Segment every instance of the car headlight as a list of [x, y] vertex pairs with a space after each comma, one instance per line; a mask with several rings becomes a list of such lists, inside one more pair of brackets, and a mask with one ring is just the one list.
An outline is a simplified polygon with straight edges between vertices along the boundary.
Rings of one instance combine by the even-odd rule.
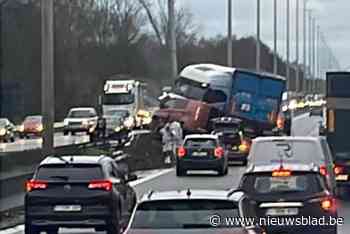
[[119, 126], [115, 128], [114, 131], [116, 132], [120, 132], [122, 128]]
[[19, 133], [20, 132], [24, 132], [24, 125], [20, 125], [18, 128]]
[[133, 128], [134, 126], [134, 121], [133, 117], [128, 117], [124, 122], [125, 127], [129, 128]]
[[63, 126], [68, 126], [69, 124], [69, 123], [68, 119], [64, 119], [63, 124], [65, 125]]
[[2, 128], [1, 130], [0, 128], [0, 135], [2, 136], [6, 135], [6, 131], [7, 133], [6, 129]]
[[89, 122], [88, 120], [88, 125], [95, 125], [95, 121], [91, 120]]
[[37, 131], [41, 132], [42, 130], [43, 132], [43, 125], [41, 124], [37, 126]]

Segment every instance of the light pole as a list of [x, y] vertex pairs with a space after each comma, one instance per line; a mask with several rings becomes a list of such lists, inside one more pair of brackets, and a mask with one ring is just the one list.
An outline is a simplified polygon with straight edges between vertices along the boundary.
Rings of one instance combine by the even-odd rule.
[[53, 4], [53, 0], [41, 0], [41, 37], [42, 49], [41, 66], [42, 74], [41, 72], [42, 87], [42, 105], [43, 127], [43, 143], [42, 147], [43, 153], [46, 156], [54, 153], [54, 133], [53, 129], [54, 117], [54, 26], [53, 22], [54, 18]]
[[170, 50], [171, 70], [171, 74], [173, 79], [175, 79], [177, 75], [178, 71], [177, 70], [178, 63], [177, 65], [177, 52], [176, 41], [175, 22], [175, 4], [174, 0], [168, 0], [168, 16], [169, 20], [168, 20], [170, 36]]
[[273, 72], [274, 74], [278, 74], [278, 70], [277, 51], [277, 0], [274, 0], [274, 25], [273, 29], [274, 33], [274, 49], [273, 66]]
[[256, 50], [256, 71], [259, 72], [260, 70], [260, 39], [260, 0], [257, 0], [257, 29], [256, 27], [257, 33]]
[[303, 87], [304, 91], [307, 91], [307, 61], [306, 57], [307, 55], [306, 51], [307, 47], [306, 45], [307, 37], [306, 38], [307, 30], [307, 18], [306, 20], [307, 14], [307, 8], [306, 10], [307, 4], [307, 0], [304, 0], [303, 5], [303, 68], [304, 66], [302, 81], [303, 79]]
[[313, 81], [312, 72], [312, 12], [313, 11], [309, 10], [309, 25], [308, 29], [309, 33], [308, 32], [309, 37], [309, 41], [308, 52], [309, 52], [308, 57], [309, 62], [308, 63], [309, 84], [309, 91], [312, 91], [312, 79]]
[[287, 90], [291, 90], [291, 86], [290, 71], [290, 0], [287, 0], [287, 14], [286, 12], [287, 18], [287, 26], [286, 24], [287, 30], [286, 48], [287, 50], [286, 55], [287, 59], [286, 64], [286, 72], [287, 86]]
[[312, 48], [313, 46], [312, 52], [313, 50], [312, 57], [312, 66], [313, 80], [313, 89], [315, 89], [316, 78], [316, 19], [314, 16], [312, 23], [312, 35], [313, 33], [312, 40]]
[[300, 90], [299, 70], [299, 0], [296, 0], [296, 70], [295, 68], [296, 75], [295, 80], [296, 78], [296, 91], [299, 92]]
[[231, 67], [233, 66], [232, 59], [232, 0], [228, 0], [228, 28], [227, 51], [227, 64], [230, 68]]

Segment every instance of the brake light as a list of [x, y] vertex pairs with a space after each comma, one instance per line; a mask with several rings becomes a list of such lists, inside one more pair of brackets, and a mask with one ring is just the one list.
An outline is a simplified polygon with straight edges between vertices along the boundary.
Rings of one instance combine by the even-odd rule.
[[47, 188], [48, 187], [48, 183], [45, 181], [33, 180], [33, 179], [31, 180], [26, 182], [26, 191], [29, 192], [33, 191], [34, 190], [43, 190]]
[[278, 116], [276, 123], [278, 129], [283, 129], [284, 127], [285, 121], [284, 117], [280, 116]]
[[108, 180], [93, 180], [92, 182], [91, 180], [88, 186], [89, 189], [98, 189], [102, 190], [111, 191], [112, 189], [112, 182]]
[[281, 168], [281, 169], [276, 170], [272, 172], [272, 176], [275, 177], [288, 177], [292, 175], [290, 174], [292, 174], [290, 170], [285, 169]]
[[215, 148], [215, 149], [214, 153], [215, 157], [220, 158], [224, 155], [224, 149], [222, 147], [219, 147]]
[[334, 167], [334, 171], [335, 175], [338, 175], [342, 173], [344, 169], [342, 166], [336, 165]]
[[184, 147], [180, 147], [179, 149], [178, 147], [178, 157], [182, 158], [183, 157], [186, 155], [186, 149]]
[[320, 167], [319, 171], [320, 169], [320, 174], [324, 176], [327, 176], [328, 174], [327, 169], [325, 165], [320, 166]]
[[244, 152], [245, 152], [245, 153], [249, 151], [250, 147], [250, 145], [248, 141], [244, 140], [243, 140], [240, 145], [239, 147], [239, 151]]
[[335, 209], [335, 199], [331, 198], [327, 198], [321, 201], [321, 208], [326, 211], [336, 210]]

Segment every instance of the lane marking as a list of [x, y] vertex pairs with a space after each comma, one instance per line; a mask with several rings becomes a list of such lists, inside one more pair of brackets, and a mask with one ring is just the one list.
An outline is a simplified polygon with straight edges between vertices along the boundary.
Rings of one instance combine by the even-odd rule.
[[175, 170], [174, 168], [168, 168], [170, 169], [165, 169], [157, 173], [153, 174], [150, 175], [135, 181], [129, 182], [130, 186], [134, 187], [138, 185], [149, 181], [161, 176], [169, 173]]

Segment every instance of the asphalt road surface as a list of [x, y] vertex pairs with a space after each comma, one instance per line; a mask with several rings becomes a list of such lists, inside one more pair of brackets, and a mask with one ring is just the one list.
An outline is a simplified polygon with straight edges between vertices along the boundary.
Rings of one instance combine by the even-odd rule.
[[[34, 137], [30, 139], [16, 139], [16, 141], [12, 143], [0, 143], [0, 152], [11, 152], [29, 150], [40, 148], [41, 148], [42, 142], [42, 138], [38, 137]], [[65, 136], [61, 133], [55, 133], [54, 139], [54, 143], [55, 147], [68, 145], [75, 144], [79, 144], [84, 143], [89, 141], [89, 136], [85, 135], [86, 134], [71, 136], [72, 135]]]
[[[237, 187], [241, 176], [245, 169], [244, 167], [234, 166], [235, 167], [230, 167], [228, 175], [223, 177], [216, 176], [215, 173], [206, 172], [193, 174], [185, 177], [176, 177], [175, 171], [174, 169], [165, 171], [161, 174], [157, 174], [145, 181], [137, 181], [133, 184], [139, 196], [148, 191], [153, 190], [175, 190], [191, 188], [194, 189], [228, 189]], [[308, 135], [317, 135], [317, 131], [311, 129], [311, 126], [317, 127], [317, 124], [320, 119], [317, 117], [310, 117], [307, 115], [298, 116], [293, 125], [293, 131], [294, 135], [304, 135], [304, 133], [308, 133]], [[345, 223], [344, 225], [339, 227], [339, 234], [348, 234], [350, 229], [350, 201], [339, 201], [338, 204], [339, 216], [344, 217]], [[23, 234], [23, 225], [22, 225], [13, 229], [2, 231], [0, 234]], [[94, 233], [94, 230], [90, 230], [62, 229], [62, 233], [85, 233], [87, 234]]]

